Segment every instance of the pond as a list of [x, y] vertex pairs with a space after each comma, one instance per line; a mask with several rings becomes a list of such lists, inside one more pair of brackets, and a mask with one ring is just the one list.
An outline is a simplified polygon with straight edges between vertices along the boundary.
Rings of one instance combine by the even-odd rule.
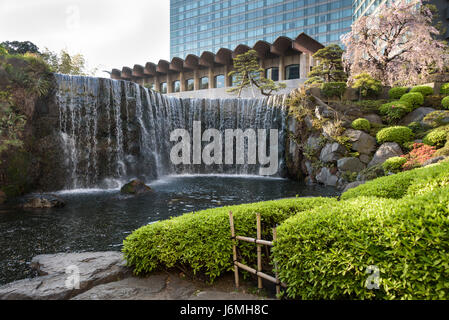
[[286, 179], [251, 176], [219, 175], [183, 175], [181, 176], [170, 176], [147, 183], [155, 190], [151, 194], [137, 197], [123, 196], [118, 189], [107, 190], [95, 189], [87, 189], [63, 191], [53, 193], [67, 201], [64, 208], [29, 210], [19, 209], [13, 204], [0, 208], [0, 285], [31, 276], [30, 265], [31, 258], [37, 255], [64, 252], [102, 251], [121, 250], [122, 242], [132, 231], [144, 225], [188, 212], [221, 206], [300, 196], [334, 196], [339, 194], [338, 190], [332, 187], [314, 186], [307, 186], [299, 182]]

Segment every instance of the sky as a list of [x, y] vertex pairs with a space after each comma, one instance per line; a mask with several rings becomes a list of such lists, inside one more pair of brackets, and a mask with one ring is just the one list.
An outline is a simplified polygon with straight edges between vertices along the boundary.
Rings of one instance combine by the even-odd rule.
[[61, 49], [66, 49], [71, 54], [80, 53], [84, 55], [90, 69], [98, 67], [97, 76], [110, 77], [101, 70], [121, 69], [124, 65], [132, 68], [135, 64], [145, 65], [146, 61], [156, 63], [161, 59], [169, 60], [169, 0], [18, 0], [0, 0], [0, 42], [7, 41], [31, 41], [42, 50], [46, 47], [50, 50], [59, 53]]

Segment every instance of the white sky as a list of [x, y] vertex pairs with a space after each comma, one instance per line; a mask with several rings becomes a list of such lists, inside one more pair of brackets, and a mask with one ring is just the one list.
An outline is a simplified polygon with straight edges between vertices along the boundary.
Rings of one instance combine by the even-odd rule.
[[81, 53], [85, 56], [89, 68], [100, 67], [97, 76], [110, 77], [100, 70], [121, 69], [124, 65], [132, 68], [134, 64], [144, 65], [148, 61], [157, 63], [161, 59], [169, 60], [169, 0], [18, 0], [0, 0], [0, 42], [7, 41], [31, 41], [41, 49], [47, 48], [58, 53], [62, 49], [67, 49], [72, 54]]

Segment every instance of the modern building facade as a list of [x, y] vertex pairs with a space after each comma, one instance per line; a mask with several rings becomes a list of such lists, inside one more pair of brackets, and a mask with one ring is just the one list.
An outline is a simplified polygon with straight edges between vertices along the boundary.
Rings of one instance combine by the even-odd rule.
[[341, 35], [350, 31], [353, 14], [352, 10], [353, 0], [170, 0], [170, 59], [175, 57], [186, 58], [188, 54], [199, 55], [206, 50], [216, 54], [220, 48], [234, 49], [239, 43], [252, 47], [257, 41], [261, 40], [272, 43], [280, 36], [284, 36], [294, 39], [299, 34], [303, 32], [325, 45], [332, 43], [338, 43]]

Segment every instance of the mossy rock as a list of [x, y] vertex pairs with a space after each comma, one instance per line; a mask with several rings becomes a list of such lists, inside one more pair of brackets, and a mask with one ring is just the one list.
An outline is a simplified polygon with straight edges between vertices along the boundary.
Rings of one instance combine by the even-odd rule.
[[121, 188], [120, 192], [123, 194], [130, 194], [135, 195], [144, 194], [150, 192], [152, 192], [152, 189], [139, 179], [135, 179], [126, 184]]

